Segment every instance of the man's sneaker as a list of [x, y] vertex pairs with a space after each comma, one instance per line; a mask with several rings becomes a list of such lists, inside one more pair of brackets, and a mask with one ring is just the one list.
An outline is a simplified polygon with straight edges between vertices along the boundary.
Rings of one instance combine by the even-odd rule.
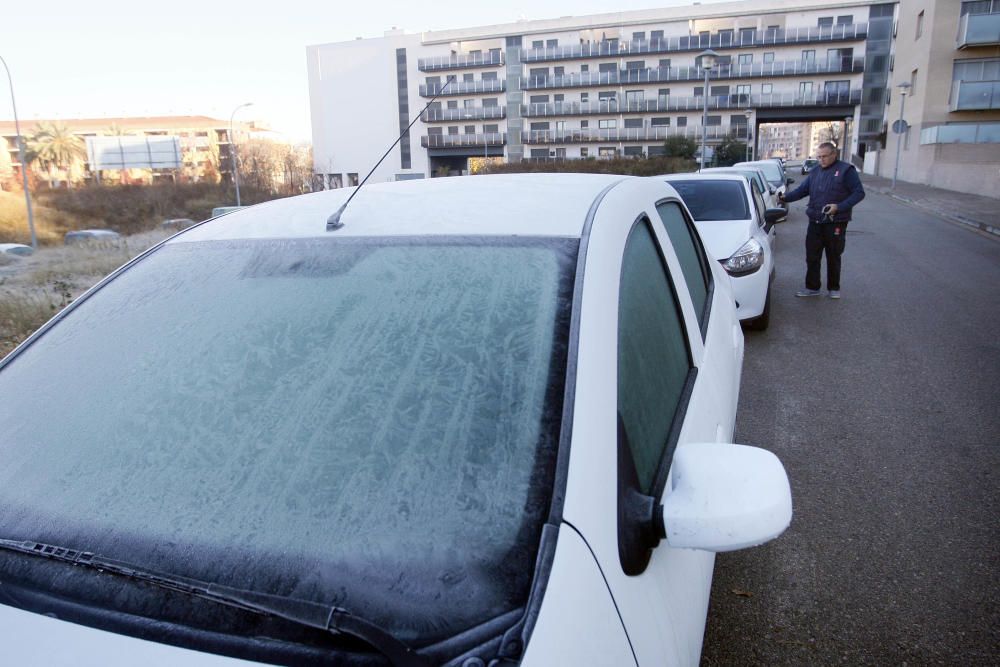
[[802, 289], [796, 292], [795, 295], [797, 297], [806, 297], [817, 296], [821, 294], [820, 290]]
[[838, 290], [830, 290], [828, 294], [829, 298], [834, 299], [839, 299], [841, 298], [840, 291]]

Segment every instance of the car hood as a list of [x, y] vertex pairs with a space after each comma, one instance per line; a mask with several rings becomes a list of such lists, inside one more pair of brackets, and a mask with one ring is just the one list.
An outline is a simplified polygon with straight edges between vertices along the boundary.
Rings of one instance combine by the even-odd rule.
[[717, 260], [726, 260], [751, 238], [753, 226], [757, 224], [750, 220], [712, 221], [696, 221], [695, 225], [708, 252]]

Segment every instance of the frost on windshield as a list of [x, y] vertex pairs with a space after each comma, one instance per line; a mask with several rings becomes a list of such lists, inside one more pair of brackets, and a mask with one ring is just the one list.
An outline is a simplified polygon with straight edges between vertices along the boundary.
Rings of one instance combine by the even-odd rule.
[[341, 241], [227, 242], [166, 246], [94, 295], [0, 372], [0, 422], [6, 425], [0, 444], [0, 530], [4, 537], [53, 542], [212, 581], [346, 606], [392, 628], [401, 638], [445, 635], [515, 608], [527, 597], [542, 520], [548, 511], [561, 406], [575, 242], [554, 239], [477, 242], [462, 239]]

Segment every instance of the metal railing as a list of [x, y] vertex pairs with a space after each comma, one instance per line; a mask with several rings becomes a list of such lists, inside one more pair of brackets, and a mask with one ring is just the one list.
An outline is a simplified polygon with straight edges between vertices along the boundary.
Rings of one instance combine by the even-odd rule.
[[484, 80], [468, 82], [453, 81], [442, 93], [442, 89], [447, 84], [443, 83], [426, 85], [419, 85], [419, 95], [425, 97], [433, 97], [437, 95], [446, 96], [473, 93], [480, 93], [501, 92], [506, 89], [506, 80]]
[[989, 110], [1000, 109], [1000, 81], [956, 81], [953, 85], [950, 107], [951, 111], [980, 110]]
[[[705, 105], [704, 96], [690, 97], [665, 96], [654, 99], [619, 103], [615, 101], [579, 102], [564, 102], [523, 105], [521, 111], [524, 117], [534, 117], [584, 115], [598, 115], [678, 111], [702, 111]], [[802, 95], [794, 93], [758, 94], [734, 94], [708, 97], [708, 110], [730, 109], [790, 107], [843, 106], [861, 104], [861, 90], [853, 90], [845, 92]]]
[[481, 67], [502, 66], [505, 62], [502, 53], [487, 53], [485, 54], [470, 54], [434, 57], [422, 58], [418, 59], [418, 69], [422, 71], [438, 71], [452, 69]]
[[[525, 90], [581, 87], [683, 81], [704, 81], [704, 70], [699, 67], [652, 68], [606, 72], [589, 72], [550, 77], [532, 77], [525, 79]], [[799, 60], [745, 65], [731, 64], [722, 65], [710, 71], [709, 81], [766, 77], [799, 76], [815, 74], [848, 73], [864, 72], [864, 57], [852, 58], [835, 58], [828, 61]]]
[[[675, 127], [665, 126], [652, 126], [654, 127], [598, 129], [594, 128], [553, 130], [531, 130], [524, 132], [522, 136], [525, 144], [576, 143], [619, 142], [634, 141], [662, 141], [669, 137], [679, 136], [700, 140], [702, 127], [698, 126]], [[739, 135], [734, 130], [737, 126], [720, 126], [706, 126], [706, 135], [708, 139], [720, 139], [731, 136], [745, 136], [745, 132]]]
[[465, 107], [457, 109], [427, 109], [421, 115], [422, 122], [449, 121], [482, 120], [504, 119], [506, 115], [506, 106], [491, 106], [481, 107]]
[[641, 41], [602, 41], [570, 46], [529, 49], [522, 52], [521, 59], [525, 63], [583, 58], [628, 56], [698, 50], [736, 48], [835, 41], [857, 41], [867, 37], [868, 26], [867, 22], [836, 26], [764, 30], [755, 30], [752, 35], [748, 33], [683, 36]]
[[961, 17], [956, 49], [978, 46], [1000, 45], [1000, 12], [995, 13], [979, 14], [968, 13]]
[[501, 146], [506, 143], [506, 133], [480, 133], [482, 134], [426, 135], [421, 137], [421, 146], [425, 148], [468, 147]]

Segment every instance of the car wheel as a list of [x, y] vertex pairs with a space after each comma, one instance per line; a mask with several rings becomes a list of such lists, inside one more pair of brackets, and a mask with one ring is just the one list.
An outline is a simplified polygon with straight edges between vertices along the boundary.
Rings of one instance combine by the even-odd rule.
[[747, 328], [754, 331], [763, 331], [767, 329], [769, 325], [770, 306], [771, 294], [771, 288], [768, 287], [763, 310], [760, 316], [749, 321], [747, 325]]

